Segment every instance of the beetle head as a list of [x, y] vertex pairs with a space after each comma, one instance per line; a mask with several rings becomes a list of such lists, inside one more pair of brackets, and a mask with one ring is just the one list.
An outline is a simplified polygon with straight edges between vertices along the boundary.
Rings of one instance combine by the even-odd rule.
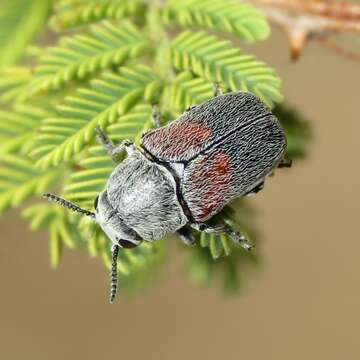
[[127, 226], [123, 220], [119, 216], [117, 211], [113, 208], [108, 199], [106, 191], [102, 191], [96, 198], [94, 203], [94, 207], [96, 211], [95, 215], [95, 219], [105, 233], [114, 245], [118, 245], [123, 248], [133, 248], [139, 245], [143, 241], [136, 232]]
[[133, 248], [139, 245], [143, 241], [136, 232], [127, 226], [119, 216], [117, 212], [108, 201], [107, 192], [104, 191], [99, 194], [95, 200], [94, 205], [96, 212], [94, 213], [90, 211], [83, 209], [69, 201], [55, 195], [46, 193], [42, 196], [49, 200], [57, 203], [73, 211], [89, 217], [94, 221], [98, 223], [107, 236], [113, 243], [112, 250], [111, 281], [111, 287], [110, 304], [114, 301], [117, 291], [117, 259], [119, 248]]

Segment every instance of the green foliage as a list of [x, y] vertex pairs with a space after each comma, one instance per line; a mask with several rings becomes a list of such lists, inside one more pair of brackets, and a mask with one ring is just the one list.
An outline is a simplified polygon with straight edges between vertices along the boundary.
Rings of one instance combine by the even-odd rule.
[[34, 92], [41, 90], [58, 89], [75, 79], [83, 79], [89, 77], [96, 72], [122, 64], [126, 61], [137, 57], [143, 54], [148, 50], [150, 45], [145, 37], [130, 23], [124, 24], [119, 27], [105, 21], [101, 26], [92, 26], [90, 35], [78, 35], [61, 39], [58, 46], [49, 48], [46, 54], [41, 58], [38, 66], [36, 67], [34, 79], [32, 86]]
[[79, 236], [79, 232], [75, 222], [71, 220], [71, 215], [66, 210], [50, 204], [37, 204], [26, 208], [22, 213], [23, 217], [30, 221], [30, 227], [32, 230], [49, 229], [50, 241], [49, 243], [50, 247], [50, 262], [52, 267], [57, 267], [59, 264], [61, 259], [63, 244], [72, 249], [78, 247], [81, 243], [81, 237]]
[[198, 247], [193, 250], [188, 252], [187, 263], [186, 262], [189, 280], [198, 286], [208, 286], [213, 281], [216, 276], [220, 277], [221, 283], [224, 290], [228, 292], [237, 292], [240, 288], [242, 283], [241, 278], [244, 272], [248, 266], [254, 267], [258, 267], [259, 263], [258, 256], [256, 256], [254, 252], [245, 252], [240, 249], [235, 249], [230, 256], [220, 258], [215, 261], [211, 253], [205, 248]]
[[179, 24], [186, 28], [192, 27], [213, 29], [213, 30], [229, 32], [236, 34], [240, 38], [249, 41], [263, 40], [270, 34], [270, 28], [263, 14], [252, 6], [242, 4], [235, 0], [224, 0], [220, 1], [214, 0], [172, 0], [167, 2], [164, 13], [164, 19], [167, 24]]
[[275, 72], [262, 62], [257, 61], [254, 56], [243, 54], [240, 49], [233, 47], [230, 42], [221, 40], [216, 37], [203, 32], [184, 31], [174, 41], [172, 45], [172, 60], [175, 67], [180, 70], [190, 70], [196, 75], [210, 82], [220, 82], [228, 89], [249, 91], [255, 94], [271, 107], [276, 102], [281, 101], [282, 97], [279, 90], [280, 85], [280, 81]]
[[188, 108], [193, 105], [198, 104], [202, 102], [210, 99], [213, 95], [213, 86], [207, 81], [201, 78], [195, 77], [190, 71], [184, 71], [180, 72], [174, 80], [171, 86], [171, 105], [176, 111], [180, 112]]
[[40, 128], [41, 133], [37, 138], [36, 145], [32, 155], [37, 157], [41, 156], [38, 165], [43, 168], [58, 164], [65, 161], [70, 161], [76, 153], [80, 152], [95, 136], [95, 128], [99, 126], [105, 128], [110, 124], [116, 122], [138, 102], [142, 99], [151, 101], [160, 85], [160, 80], [150, 68], [142, 65], [138, 65], [131, 67], [123, 67], [116, 71], [105, 73], [99, 78], [91, 81], [90, 88], [79, 88], [74, 96], [67, 97], [64, 103], [58, 106], [58, 116], [45, 119]]
[[[78, 166], [81, 169], [71, 174], [69, 178], [69, 182], [64, 189], [64, 195], [70, 200], [79, 202], [82, 206], [89, 207], [93, 205], [94, 198], [102, 191], [110, 174], [114, 170], [114, 165], [111, 159], [101, 145], [97, 145], [89, 148], [87, 157], [79, 161]], [[127, 114], [121, 117], [118, 122], [111, 125], [107, 128], [112, 140], [117, 143], [128, 138], [136, 138], [133, 134], [140, 134], [152, 125], [151, 106], [144, 104], [140, 104], [135, 107]]]
[[0, 64], [0, 68], [12, 65], [18, 61], [23, 55], [25, 47], [29, 44], [42, 28], [45, 22], [53, 1], [51, 0], [38, 0], [34, 1], [24, 0], [3, 0], [0, 13], [0, 45], [1, 51]]
[[28, 198], [35, 195], [39, 196], [40, 194], [44, 192], [58, 180], [61, 174], [61, 168], [51, 170], [46, 172], [42, 172], [34, 169], [33, 162], [28, 158], [19, 154], [1, 154], [0, 163], [0, 213], [2, 213], [9, 208], [17, 206], [24, 202]]
[[71, 3], [60, 3], [54, 16], [50, 20], [51, 27], [56, 31], [62, 31], [66, 29], [76, 27], [103, 20], [117, 20], [125, 18], [129, 16], [134, 16], [140, 14], [144, 9], [144, 2], [137, 0], [81, 0], [76, 2]]
[[[58, 0], [51, 8], [47, 26], [42, 29], [45, 36], [42, 44], [33, 44], [26, 52], [32, 57], [21, 65], [0, 70], [0, 212], [22, 204], [30, 197], [38, 198], [41, 193], [55, 187], [60, 194], [86, 208], [92, 209], [95, 197], [104, 187], [114, 165], [104, 150], [95, 140], [95, 128], [100, 125], [115, 143], [128, 138], [138, 143], [143, 132], [152, 127], [152, 105], [157, 104], [163, 116], [162, 120], [164, 124], [192, 105], [200, 103], [213, 96], [213, 82], [220, 82], [223, 91], [242, 90], [253, 92], [271, 107], [282, 100], [280, 81], [275, 71], [252, 55], [244, 52], [223, 37], [224, 32], [247, 42], [263, 40], [270, 34], [267, 21], [259, 11], [236, 0], [217, 1], [213, 0], [156, 1], [134, 0]], [[110, 266], [110, 242], [96, 224], [51, 204], [42, 202], [25, 207], [23, 214], [33, 230], [44, 229], [49, 232], [51, 265], [55, 267], [59, 264], [63, 248], [86, 249], [90, 255], [100, 257], [106, 266]], [[225, 236], [197, 234], [199, 247], [186, 249], [188, 274], [195, 283], [207, 284], [216, 273], [221, 273], [224, 287], [234, 289], [238, 288], [243, 265], [258, 263], [254, 255], [245, 253]], [[4, 55], [0, 66], [13, 64], [23, 55], [25, 47], [41, 27], [52, 3], [48, 0], [31, 1], [9, 0], [0, 7], [0, 46]], [[121, 251], [118, 264], [121, 275], [120, 285], [130, 287], [142, 286], [165, 259], [167, 242], [161, 241], [154, 244], [144, 243], [136, 249]], [[288, 135], [289, 155], [293, 157], [303, 155], [308, 137], [308, 130], [292, 111], [276, 108]], [[231, 223], [254, 241], [256, 237], [248, 219], [252, 214], [245, 201], [235, 204], [236, 211], [227, 208], [213, 220]], [[12, 4], [11, 17], [2, 16], [9, 13]]]
[[37, 107], [26, 104], [19, 103], [10, 110], [0, 110], [0, 154], [5, 153], [16, 153], [27, 154], [32, 147], [34, 142], [34, 137], [36, 132], [39, 127], [41, 121], [46, 117], [50, 116], [50, 112], [46, 108]]
[[[30, 206], [22, 210], [22, 216], [29, 221], [31, 230], [49, 229], [49, 241], [50, 263], [53, 268], [59, 267], [64, 248], [75, 249], [87, 247], [90, 256], [99, 256], [103, 261], [106, 267], [110, 269], [111, 261], [109, 247], [109, 241], [100, 230], [93, 226], [94, 224], [86, 219], [79, 225], [78, 218], [64, 209], [48, 203], [43, 203]], [[121, 276], [121, 281], [120, 286], [126, 288], [138, 288], [143, 286], [147, 281], [153, 277], [159, 267], [165, 260], [166, 246], [165, 242], [155, 244], [145, 243], [141, 246], [135, 249], [120, 252], [118, 260], [118, 269]]]
[[30, 68], [24, 67], [11, 67], [3, 69], [0, 73], [0, 103], [4, 104], [9, 103], [20, 101], [25, 99], [27, 95], [26, 90], [29, 83], [32, 78], [32, 73]]

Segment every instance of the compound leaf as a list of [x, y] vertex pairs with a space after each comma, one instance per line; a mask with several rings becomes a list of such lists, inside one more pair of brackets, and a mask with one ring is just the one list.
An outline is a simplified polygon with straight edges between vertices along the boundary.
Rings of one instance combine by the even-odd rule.
[[32, 148], [35, 134], [43, 118], [50, 116], [51, 112], [43, 108], [24, 104], [18, 104], [13, 107], [12, 111], [6, 110], [0, 110], [0, 154], [5, 153], [14, 153], [18, 152], [22, 154], [26, 154]]
[[2, 154], [0, 158], [0, 213], [4, 212], [8, 209], [19, 205], [31, 196], [38, 195], [45, 191], [61, 177], [61, 169], [58, 169], [44, 172], [34, 169], [33, 161], [24, 156], [8, 154]]
[[176, 0], [171, 0], [166, 3], [164, 14], [165, 23], [170, 24], [179, 24], [185, 28], [194, 27], [208, 28], [213, 30], [229, 32], [235, 34], [239, 37], [250, 42], [264, 39], [270, 34], [270, 28], [264, 15], [258, 10], [252, 6], [240, 3], [240, 1], [232, 0], [184, 0], [180, 1]]
[[0, 47], [1, 51], [0, 64], [0, 68], [12, 65], [22, 58], [26, 45], [31, 42], [41, 29], [45, 22], [53, 1], [51, 0], [38, 0], [34, 1], [24, 0], [5, 0], [0, 7]]
[[30, 68], [24, 67], [11, 67], [0, 70], [0, 102], [5, 104], [9, 103], [16, 102], [26, 99], [28, 95], [26, 91], [27, 87], [32, 79], [32, 73]]
[[59, 106], [59, 117], [45, 119], [42, 124], [32, 156], [39, 157], [38, 165], [43, 168], [58, 164], [65, 161], [70, 161], [75, 153], [79, 153], [95, 136], [95, 128], [99, 126], [105, 129], [108, 125], [117, 121], [142, 99], [151, 100], [155, 95], [153, 91], [147, 91], [150, 86], [152, 90], [161, 87], [153, 87], [153, 83], [160, 84], [160, 80], [152, 70], [145, 66], [139, 65], [120, 69], [117, 73], [105, 73], [98, 79], [92, 81], [90, 89], [86, 88], [78, 90], [75, 96], [68, 97], [63, 105]]
[[[68, 184], [64, 187], [64, 193], [65, 197], [80, 204], [85, 207], [92, 207], [95, 198], [105, 187], [106, 182], [115, 165], [101, 144], [89, 148], [88, 155], [77, 164], [80, 170], [71, 174]], [[116, 144], [125, 139], [137, 139], [152, 123], [151, 107], [148, 105], [140, 104], [135, 107], [127, 114], [121, 117], [118, 122], [109, 126], [106, 131], [111, 140]]]
[[196, 75], [205, 79], [211, 82], [220, 82], [228, 89], [235, 91], [240, 89], [252, 92], [264, 101], [268, 106], [273, 106], [274, 102], [279, 102], [282, 98], [280, 91], [281, 82], [274, 70], [270, 68], [264, 63], [257, 60], [254, 56], [243, 54], [241, 50], [232, 46], [228, 41], [221, 40], [216, 37], [203, 32], [196, 32], [186, 31], [182, 33], [173, 41], [171, 49], [172, 61], [175, 68], [182, 71], [186, 70], [191, 71]]
[[91, 29], [91, 34], [87, 35], [78, 34], [74, 36], [61, 39], [57, 47], [49, 48], [46, 54], [40, 58], [40, 62], [35, 71], [34, 79], [31, 86], [33, 92], [43, 91], [51, 89], [56, 90], [61, 88], [74, 79], [84, 79], [101, 70], [123, 64], [126, 61], [140, 56], [150, 49], [149, 41], [130, 23], [124, 24], [121, 26], [115, 26], [108, 22], [105, 22], [101, 25], [94, 25]]
[[176, 77], [173, 82], [171, 86], [171, 105], [175, 110], [180, 112], [185, 110], [193, 105], [201, 103], [213, 97], [214, 95], [213, 85], [208, 81], [202, 78], [195, 77], [191, 72], [187, 71], [181, 71]]
[[55, 14], [50, 20], [50, 26], [57, 31], [62, 31], [66, 29], [84, 25], [102, 20], [118, 20], [127, 17], [140, 14], [144, 11], [144, 3], [139, 0], [80, 0], [73, 4], [59, 4], [56, 10], [57, 10]]

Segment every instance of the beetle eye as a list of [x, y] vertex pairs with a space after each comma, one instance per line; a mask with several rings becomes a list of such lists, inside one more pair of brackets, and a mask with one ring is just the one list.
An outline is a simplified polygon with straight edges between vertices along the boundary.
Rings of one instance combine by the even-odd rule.
[[94, 207], [96, 211], [98, 206], [99, 195], [95, 198], [94, 203]]
[[121, 247], [124, 248], [129, 249], [134, 248], [138, 246], [138, 244], [135, 244], [127, 240], [120, 239], [118, 242]]

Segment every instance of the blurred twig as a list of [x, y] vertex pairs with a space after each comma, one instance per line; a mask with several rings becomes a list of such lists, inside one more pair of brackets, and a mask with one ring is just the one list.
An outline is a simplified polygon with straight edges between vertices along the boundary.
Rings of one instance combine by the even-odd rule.
[[360, 3], [344, 2], [339, 2], [328, 0], [248, 0], [251, 3], [262, 9], [266, 14], [269, 20], [283, 28], [288, 36], [291, 49], [291, 56], [292, 60], [298, 59], [307, 43], [311, 39], [318, 39], [322, 45], [338, 54], [353, 60], [360, 60], [360, 55], [352, 50], [343, 49], [339, 46], [329, 42], [328, 37], [341, 32], [360, 33]]

